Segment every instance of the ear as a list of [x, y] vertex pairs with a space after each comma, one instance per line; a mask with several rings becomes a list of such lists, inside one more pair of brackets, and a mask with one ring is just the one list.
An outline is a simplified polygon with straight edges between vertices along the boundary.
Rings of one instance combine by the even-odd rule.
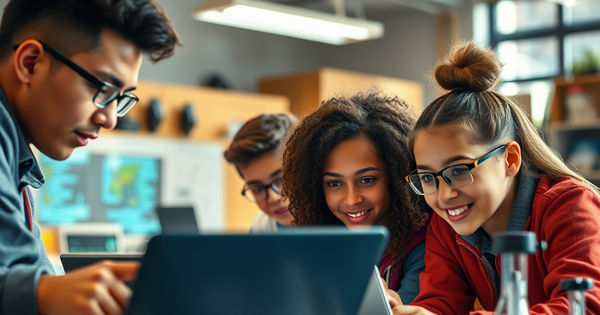
[[506, 146], [505, 153], [506, 151], [506, 162], [507, 166], [506, 171], [506, 175], [512, 177], [516, 176], [516, 175], [520, 169], [521, 165], [521, 152], [520, 145], [515, 141], [510, 141]]
[[34, 76], [38, 71], [41, 63], [46, 62], [49, 66], [48, 54], [44, 54], [44, 50], [40, 42], [36, 40], [29, 39], [20, 44], [15, 52], [14, 59], [15, 72], [18, 79], [22, 84], [30, 84]]

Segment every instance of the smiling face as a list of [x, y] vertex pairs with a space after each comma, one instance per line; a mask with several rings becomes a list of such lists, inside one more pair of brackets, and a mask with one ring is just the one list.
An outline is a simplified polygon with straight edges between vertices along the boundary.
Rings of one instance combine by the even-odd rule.
[[378, 157], [377, 152], [371, 141], [366, 137], [362, 135], [358, 137], [342, 141], [331, 150], [325, 162], [323, 173], [323, 189], [327, 204], [331, 212], [348, 227], [364, 227], [385, 223], [386, 215], [390, 202], [387, 169], [385, 163]]
[[[104, 109], [100, 109], [93, 104], [93, 98], [97, 90], [89, 82], [67, 66], [54, 59], [48, 51], [43, 51], [36, 46], [35, 41], [25, 41], [19, 49], [16, 58], [17, 66], [21, 71], [17, 70], [17, 75], [22, 83], [17, 96], [10, 100], [27, 142], [35, 145], [42, 153], [56, 160], [64, 160], [70, 156], [74, 148], [86, 145], [90, 139], [98, 137], [101, 128], [112, 129], [116, 124], [116, 100]], [[110, 31], [105, 30], [102, 34], [100, 47], [94, 51], [74, 54], [70, 59], [82, 68], [101, 79], [117, 86], [121, 93], [135, 89], [142, 60], [142, 53], [134, 45]], [[59, 66], [51, 66], [55, 62]]]
[[[468, 235], [473, 233], [480, 227], [490, 234], [504, 231], [508, 223], [514, 201], [516, 189], [514, 178], [520, 167], [520, 153], [518, 144], [511, 140], [505, 150], [499, 152], [476, 167], [472, 169], [473, 183], [463, 187], [453, 187], [447, 184], [442, 178], [438, 177], [439, 185], [437, 191], [425, 195], [426, 201], [435, 212], [452, 226], [459, 235]], [[491, 150], [489, 146], [470, 144], [468, 139], [464, 132], [457, 132], [457, 127], [440, 126], [429, 131], [421, 131], [417, 133], [414, 142], [414, 153], [418, 172], [437, 172], [451, 165], [471, 163]], [[515, 160], [517, 154], [519, 159]]]
[[[239, 167], [240, 172], [246, 182], [247, 194], [251, 193], [253, 187], [265, 186], [277, 181], [281, 181], [282, 161], [282, 155], [276, 154], [272, 151], [268, 151]], [[266, 190], [267, 192], [267, 198], [256, 202], [259, 208], [268, 216], [274, 219], [282, 225], [290, 226], [293, 218], [288, 209], [289, 201], [282, 197], [280, 193], [277, 193], [270, 188]]]

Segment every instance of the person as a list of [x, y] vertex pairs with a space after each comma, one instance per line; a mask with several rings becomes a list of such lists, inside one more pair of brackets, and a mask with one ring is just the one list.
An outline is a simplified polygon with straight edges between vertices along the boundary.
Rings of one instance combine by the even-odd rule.
[[398, 292], [403, 300], [410, 301], [419, 293], [419, 275], [424, 267], [426, 221], [430, 212], [422, 198], [413, 194], [410, 188], [402, 182], [402, 175], [414, 168], [415, 164], [408, 150], [408, 134], [416, 119], [411, 107], [399, 98], [385, 95], [376, 90], [347, 97], [332, 98], [323, 102], [317, 110], [302, 120], [292, 133], [286, 145], [283, 161], [283, 191], [290, 201], [289, 209], [295, 219], [293, 226], [328, 225], [344, 225], [350, 228], [357, 228], [377, 225], [386, 226], [391, 235], [379, 267], [382, 277], [387, 280], [388, 287]]
[[103, 262], [62, 276], [55, 276], [40, 236], [40, 229], [34, 221], [35, 213], [30, 187], [39, 188], [44, 184], [44, 178], [29, 145], [35, 146], [41, 153], [55, 160], [66, 160], [75, 148], [83, 146], [98, 136], [101, 129], [113, 129], [118, 116], [123, 116], [138, 100], [133, 94], [144, 54], [154, 62], [171, 56], [179, 39], [174, 27], [161, 8], [152, 0], [11, 0], [6, 5], [0, 26], [0, 290], [0, 314], [121, 314], [132, 293], [122, 281], [135, 277], [139, 266], [132, 263]]
[[[528, 275], [528, 297], [530, 314], [569, 314], [567, 293], [560, 288], [561, 279], [576, 277], [586, 277], [593, 280], [595, 287], [587, 293], [587, 314], [600, 314], [600, 201], [597, 188], [566, 166], [553, 150], [546, 145], [536, 129], [519, 105], [492, 89], [498, 81], [502, 66], [493, 50], [468, 42], [453, 47], [448, 55], [438, 63], [434, 70], [435, 80], [447, 93], [434, 100], [424, 111], [417, 122], [411, 135], [410, 147], [418, 167], [406, 177], [416, 194], [423, 195], [435, 213], [428, 228], [425, 262], [426, 267], [421, 276], [421, 292], [410, 306], [401, 306], [406, 301], [394, 299], [394, 314], [480, 314], [494, 314], [500, 293], [500, 256], [491, 249], [490, 235], [514, 231], [530, 231], [535, 233], [538, 241], [545, 241], [549, 248], [529, 256], [527, 265]], [[476, 298], [481, 306], [480, 310], [472, 309]]]
[[281, 196], [282, 181], [281, 177], [282, 167], [281, 153], [280, 149], [289, 131], [297, 120], [292, 114], [283, 113], [279, 114], [263, 114], [251, 119], [244, 124], [234, 137], [228, 149], [224, 152], [224, 156], [227, 161], [234, 164], [239, 174], [245, 182], [242, 193], [250, 202], [256, 203], [260, 210], [250, 227], [250, 233], [274, 232], [290, 225], [293, 218], [288, 209], [288, 201]]

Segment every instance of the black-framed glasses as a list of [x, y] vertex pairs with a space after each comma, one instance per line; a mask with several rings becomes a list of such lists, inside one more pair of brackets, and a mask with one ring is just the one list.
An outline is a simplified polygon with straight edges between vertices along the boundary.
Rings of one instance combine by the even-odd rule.
[[267, 185], [251, 185], [243, 188], [242, 195], [246, 197], [249, 201], [254, 202], [259, 202], [264, 200], [268, 198], [268, 189], [272, 189], [276, 194], [280, 194], [282, 189], [282, 178], [280, 177]]
[[[114, 101], [117, 100], [117, 116], [122, 117], [126, 115], [139, 100], [139, 99], [136, 95], [129, 93], [125, 93], [121, 94], [119, 88], [112, 84], [101, 79], [85, 70], [65, 56], [45, 43], [38, 41], [46, 51], [47, 51], [57, 60], [63, 63], [81, 76], [94, 86], [97, 90], [93, 98], [93, 102], [95, 106], [102, 109], [106, 107]], [[20, 45], [13, 45], [13, 50], [17, 50]]]
[[505, 145], [501, 145], [477, 159], [473, 163], [467, 164], [461, 164], [449, 166], [436, 173], [426, 172], [417, 173], [416, 170], [404, 178], [416, 193], [420, 195], [430, 194], [436, 192], [439, 186], [438, 176], [441, 176], [448, 185], [455, 187], [465, 187], [473, 182], [472, 170], [501, 150], [507, 147]]

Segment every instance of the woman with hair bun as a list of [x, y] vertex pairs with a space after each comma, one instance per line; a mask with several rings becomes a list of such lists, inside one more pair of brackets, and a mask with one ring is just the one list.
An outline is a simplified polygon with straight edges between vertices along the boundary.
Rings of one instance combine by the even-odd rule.
[[412, 301], [419, 291], [419, 276], [424, 267], [426, 223], [430, 217], [430, 210], [421, 197], [412, 193], [410, 188], [403, 180], [403, 175], [415, 167], [408, 149], [408, 136], [416, 119], [411, 108], [402, 100], [375, 92], [347, 97], [340, 97], [327, 100], [313, 113], [301, 121], [293, 131], [286, 145], [283, 160], [283, 192], [289, 199], [289, 209], [294, 218], [293, 225], [345, 225], [351, 229], [376, 225], [386, 226], [390, 233], [387, 249], [379, 265], [380, 273], [387, 281], [388, 287], [407, 301]]
[[[587, 292], [587, 314], [600, 314], [600, 201], [597, 188], [567, 167], [556, 153], [545, 144], [535, 127], [517, 104], [492, 89], [498, 81], [502, 65], [498, 61], [495, 52], [472, 43], [454, 46], [447, 57], [439, 62], [434, 70], [435, 80], [447, 93], [434, 100], [425, 110], [417, 122], [410, 138], [410, 148], [418, 166], [406, 178], [416, 194], [422, 195], [435, 212], [428, 229], [427, 238], [426, 268], [421, 275], [421, 292], [410, 306], [401, 306], [402, 302], [395, 299], [394, 314], [492, 314], [498, 302], [500, 286], [500, 258], [491, 249], [490, 235], [511, 231], [534, 231], [538, 240], [546, 241], [549, 248], [528, 257], [528, 295], [531, 314], [569, 314], [567, 293], [560, 288], [561, 279], [583, 277], [592, 278], [595, 288]], [[474, 311], [473, 306], [477, 298], [483, 310]]]

